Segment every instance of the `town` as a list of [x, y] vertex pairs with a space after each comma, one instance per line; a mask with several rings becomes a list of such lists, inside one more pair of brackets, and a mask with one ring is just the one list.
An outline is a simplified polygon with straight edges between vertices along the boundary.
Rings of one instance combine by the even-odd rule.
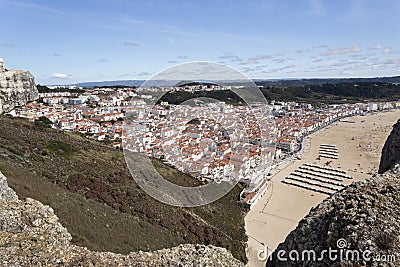
[[[10, 114], [14, 116], [23, 117], [35, 122], [45, 117], [49, 122], [49, 127], [82, 133], [88, 138], [104, 142], [118, 149], [125, 149], [159, 159], [181, 171], [203, 180], [214, 181], [239, 181], [246, 187], [241, 195], [242, 202], [253, 204], [267, 189], [267, 181], [271, 170], [288, 158], [300, 157], [306, 136], [336, 121], [351, 116], [399, 108], [400, 102], [378, 102], [332, 105], [321, 108], [315, 108], [310, 104], [304, 103], [271, 101], [268, 105], [251, 107], [242, 105], [232, 105], [217, 101], [207, 102], [200, 100], [192, 101], [191, 105], [172, 105], [164, 101], [151, 105], [155, 88], [93, 88], [76, 92], [66, 88], [52, 92], [41, 92], [39, 100], [14, 109]], [[173, 89], [191, 91], [204, 89], [197, 84]], [[228, 89], [215, 86], [216, 90]], [[169, 91], [168, 87], [157, 90]]]

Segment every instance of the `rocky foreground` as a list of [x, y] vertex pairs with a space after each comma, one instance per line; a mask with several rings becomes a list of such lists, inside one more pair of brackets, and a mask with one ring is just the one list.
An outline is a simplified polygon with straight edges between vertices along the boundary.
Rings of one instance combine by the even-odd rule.
[[93, 252], [85, 248], [77, 246], [71, 244], [71, 236], [66, 229], [59, 222], [52, 208], [32, 199], [19, 200], [16, 194], [8, 185], [5, 177], [0, 172], [0, 266], [244, 266], [241, 262], [234, 258], [226, 249], [213, 246], [197, 245], [181, 245], [177, 247], [150, 252], [133, 252], [127, 255], [104, 252]]

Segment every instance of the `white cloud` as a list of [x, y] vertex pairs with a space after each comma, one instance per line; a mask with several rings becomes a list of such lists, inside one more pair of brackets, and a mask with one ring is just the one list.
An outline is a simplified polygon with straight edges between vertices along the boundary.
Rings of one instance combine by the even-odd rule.
[[277, 58], [273, 59], [274, 62], [279, 63], [285, 63], [286, 61], [286, 59], [282, 57]]
[[319, 45], [317, 45], [312, 47], [312, 49], [322, 49], [327, 48], [330, 46], [323, 44]]
[[362, 48], [357, 43], [350, 48], [345, 48], [333, 49], [329, 48], [329, 49], [320, 55], [339, 55], [351, 53], [358, 53], [362, 51]]
[[279, 56], [284, 56], [287, 54], [283, 52], [277, 52], [277, 54], [276, 52], [274, 56], [281, 57]]
[[[221, 60], [228, 60], [233, 63], [234, 62], [241, 66], [255, 65], [262, 64], [265, 62], [269, 62], [269, 63], [273, 62], [278, 63], [284, 63], [290, 60], [294, 60], [295, 59], [283, 58], [286, 54], [282, 52], [279, 52], [272, 55], [266, 54], [256, 54], [258, 55], [248, 57], [246, 60], [238, 56], [231, 53], [226, 53], [218, 58]], [[246, 68], [246, 70], [250, 70], [252, 68]], [[302, 49], [302, 53], [306, 52]]]
[[126, 41], [128, 42], [124, 42], [123, 46], [124, 44], [124, 46], [137, 47], [138, 45], [138, 43], [133, 41]]
[[294, 68], [297, 66], [292, 64], [293, 65], [288, 65], [283, 67], [273, 68], [266, 68], [261, 72], [267, 74], [271, 74], [275, 73], [276, 74], [280, 73], [282, 74], [291, 73], [295, 73], [295, 71], [293, 70], [289, 70]]
[[62, 78], [62, 79], [70, 77], [72, 75], [69, 75], [61, 73], [55, 73], [50, 76], [53, 78]]
[[220, 60], [228, 60], [232, 62], [237, 62], [242, 63], [244, 60], [238, 56], [231, 53], [225, 53], [224, 55], [220, 56], [219, 57]]
[[135, 73], [135, 76], [141, 76], [139, 77], [145, 76], [149, 76], [153, 74], [149, 72], [141, 72], [139, 73]]
[[378, 50], [385, 54], [388, 54], [393, 53], [393, 49], [389, 47], [386, 47], [382, 45], [379, 44], [375, 46], [369, 49], [372, 50]]
[[248, 64], [258, 64], [259, 62], [259, 61], [271, 59], [272, 57], [272, 56], [264, 54], [262, 55], [257, 55], [253, 57], [249, 57], [247, 61]]

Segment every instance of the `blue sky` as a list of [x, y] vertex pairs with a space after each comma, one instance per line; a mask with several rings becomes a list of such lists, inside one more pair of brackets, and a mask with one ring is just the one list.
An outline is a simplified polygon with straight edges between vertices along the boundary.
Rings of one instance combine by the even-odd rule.
[[0, 0], [0, 17], [3, 25], [0, 34], [0, 54], [9, 69], [29, 69], [35, 75], [37, 82], [44, 84], [66, 84], [83, 81], [120, 80], [125, 79], [145, 79], [169, 66], [189, 61], [210, 61], [223, 63], [238, 69], [251, 78], [359, 77], [391, 76], [400, 75], [400, 0], [351, 0], [345, 1], [301, 0], [235, 1], [231, 0], [199, 1], [150, 0], [136, 1], [122, 0], [52, 1]]

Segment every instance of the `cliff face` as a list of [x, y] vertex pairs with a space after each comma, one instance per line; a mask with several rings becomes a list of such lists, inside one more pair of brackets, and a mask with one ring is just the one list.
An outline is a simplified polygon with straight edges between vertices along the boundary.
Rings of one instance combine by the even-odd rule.
[[0, 57], [0, 114], [10, 111], [17, 106], [23, 105], [29, 101], [34, 100], [38, 98], [38, 93], [34, 79], [33, 75], [29, 71], [15, 70], [5, 70], [3, 61]]
[[400, 162], [400, 119], [393, 127], [393, 129], [386, 142], [383, 148], [381, 158], [379, 169], [378, 173], [383, 173], [393, 167], [396, 163]]
[[0, 266], [7, 266], [132, 266], [244, 266], [241, 262], [235, 259], [226, 249], [213, 246], [197, 245], [182, 245], [169, 249], [165, 249], [153, 252], [135, 252], [125, 255], [106, 252], [93, 252], [83, 247], [76, 246], [71, 244], [71, 234], [59, 223], [58, 218], [54, 213], [53, 209], [33, 199], [19, 200], [16, 194], [7, 184], [6, 178], [0, 173]]

